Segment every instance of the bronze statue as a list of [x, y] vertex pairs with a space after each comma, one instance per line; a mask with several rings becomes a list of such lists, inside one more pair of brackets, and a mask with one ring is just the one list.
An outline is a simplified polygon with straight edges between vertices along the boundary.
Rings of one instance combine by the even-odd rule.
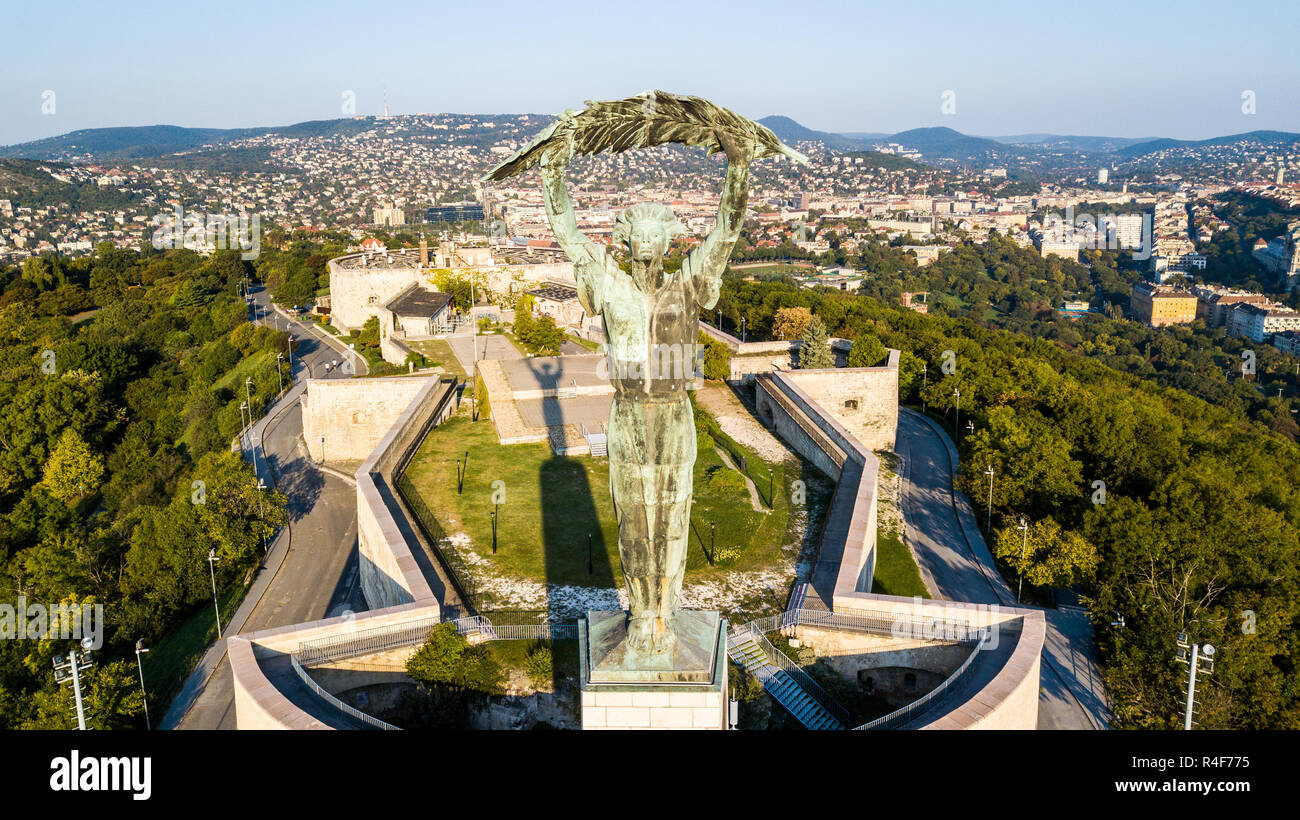
[[[806, 161], [763, 126], [699, 98], [652, 92], [623, 100], [589, 103], [585, 112], [566, 112], [527, 147], [488, 176], [500, 180], [540, 163], [547, 215], [555, 238], [574, 264], [580, 301], [587, 313], [602, 315], [614, 396], [607, 425], [611, 489], [619, 527], [619, 553], [630, 604], [626, 643], [632, 651], [653, 656], [673, 649], [678, 600], [686, 564], [696, 444], [692, 407], [685, 390], [693, 378], [699, 310], [713, 308], [718, 298], [722, 274], [739, 234], [747, 203], [749, 166], [753, 159], [780, 154]], [[654, 203], [636, 204], [619, 213], [612, 238], [627, 251], [631, 271], [623, 270], [611, 249], [587, 238], [579, 230], [563, 177], [572, 156], [670, 143], [704, 146], [711, 153], [726, 152], [727, 168], [716, 224], [702, 243], [685, 257], [679, 270], [667, 273], [663, 263], [672, 239], [686, 232], [670, 207]]]

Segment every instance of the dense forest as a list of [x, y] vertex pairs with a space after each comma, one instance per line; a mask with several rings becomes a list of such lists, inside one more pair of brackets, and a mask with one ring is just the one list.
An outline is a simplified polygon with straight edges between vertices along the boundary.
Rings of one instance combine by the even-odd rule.
[[[750, 281], [728, 275], [721, 297], [731, 315], [745, 315], [755, 339], [764, 337], [780, 307], [807, 306], [838, 336], [878, 340], [901, 351], [900, 398], [953, 425], [956, 389], [961, 391], [960, 489], [982, 502], [988, 497], [987, 465], [994, 466], [993, 545], [1014, 539], [1019, 557], [1021, 515], [1031, 524], [1031, 551], [1023, 567], [1003, 560], [1003, 572], [1012, 580], [1021, 568], [1041, 598], [1052, 587], [1078, 586], [1085, 597], [1096, 631], [1119, 726], [1170, 729], [1180, 724], [1184, 668], [1174, 660], [1174, 636], [1180, 631], [1220, 648], [1215, 674], [1198, 689], [1198, 725], [1219, 728], [1300, 728], [1300, 596], [1300, 451], [1285, 430], [1251, 417], [1251, 393], [1235, 383], [1220, 400], [1200, 398], [1174, 384], [1202, 365], [1193, 360], [1188, 371], [1125, 363], [1124, 356], [1143, 357], [1149, 344], [1158, 361], [1177, 356], [1178, 344], [1213, 360], [1204, 331], [1166, 332], [1168, 347], [1133, 324], [1098, 317], [1099, 330], [1078, 325], [1080, 339], [1033, 338], [978, 324], [969, 318], [919, 314], [872, 298], [824, 288], [809, 291], [788, 280]], [[949, 350], [957, 369], [946, 376], [941, 367]], [[1085, 333], [1104, 342], [1089, 352], [1082, 338]]]
[[[80, 259], [34, 258], [0, 271], [0, 604], [102, 604], [105, 641], [84, 681], [88, 724], [97, 729], [143, 727], [143, 706], [133, 650], [139, 638], [152, 648], [144, 663], [150, 689], [158, 698], [174, 690], [194, 658], [215, 636], [208, 554], [216, 550], [216, 583], [226, 604], [237, 600], [262, 555], [262, 544], [286, 518], [280, 493], [259, 490], [253, 472], [231, 448], [247, 395], [258, 415], [278, 390], [276, 354], [288, 345], [287, 335], [250, 324], [238, 285], [250, 271], [235, 251], [204, 258], [190, 251], [123, 251], [104, 243], [93, 256]], [[77, 643], [50, 637], [44, 640], [0, 640], [0, 728], [72, 728], [75, 724], [71, 687], [55, 684], [51, 660]]]

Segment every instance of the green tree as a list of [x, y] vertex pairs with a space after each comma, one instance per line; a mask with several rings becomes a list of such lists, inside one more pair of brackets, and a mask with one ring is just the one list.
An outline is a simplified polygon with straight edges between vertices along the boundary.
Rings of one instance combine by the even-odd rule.
[[802, 344], [799, 351], [799, 369], [826, 369], [834, 366], [834, 356], [829, 343], [829, 338], [825, 325], [819, 317], [815, 317], [809, 324], [802, 337]]
[[873, 367], [879, 365], [887, 354], [887, 350], [882, 342], [875, 335], [863, 335], [855, 338], [847, 359], [847, 366], [852, 368], [865, 367]]
[[1040, 588], [1068, 587], [1082, 580], [1089, 579], [1100, 561], [1096, 548], [1076, 532], [1062, 529], [1051, 517], [1030, 523], [1025, 531], [1016, 526], [1006, 527], [998, 531], [995, 543], [994, 554], [1008, 563], [1015, 572], [1022, 574], [1029, 583]]
[[420, 683], [475, 690], [491, 694], [499, 693], [504, 687], [504, 672], [483, 646], [471, 646], [452, 622], [442, 622], [433, 629], [425, 643], [409, 660], [406, 667], [408, 675]]
[[91, 449], [75, 430], [69, 428], [64, 430], [44, 467], [42, 483], [53, 497], [65, 502], [72, 502], [95, 492], [98, 488], [104, 473], [104, 460]]

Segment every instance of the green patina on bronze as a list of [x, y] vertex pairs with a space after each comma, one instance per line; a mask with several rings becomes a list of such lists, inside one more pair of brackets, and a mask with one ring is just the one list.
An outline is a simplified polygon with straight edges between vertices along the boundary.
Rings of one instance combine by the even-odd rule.
[[[653, 92], [622, 100], [590, 103], [584, 112], [568, 111], [487, 178], [498, 181], [540, 164], [546, 210], [555, 238], [574, 264], [580, 300], [587, 313], [602, 315], [611, 380], [616, 391], [607, 425], [611, 488], [619, 529], [619, 552], [630, 604], [626, 641], [628, 651], [651, 657], [676, 650], [678, 600], [686, 564], [696, 442], [692, 411], [686, 392], [693, 377], [699, 308], [712, 309], [718, 298], [722, 274], [739, 234], [747, 202], [749, 165], [756, 158], [784, 155], [803, 162], [804, 157], [781, 143], [769, 129], [703, 99]], [[631, 206], [619, 214], [613, 236], [631, 261], [630, 273], [622, 270], [611, 250], [580, 233], [565, 184], [565, 171], [572, 156], [665, 144], [679, 143], [727, 153], [728, 165], [715, 227], [675, 272], [665, 272], [663, 261], [672, 239], [685, 231], [670, 207], [649, 202]]]

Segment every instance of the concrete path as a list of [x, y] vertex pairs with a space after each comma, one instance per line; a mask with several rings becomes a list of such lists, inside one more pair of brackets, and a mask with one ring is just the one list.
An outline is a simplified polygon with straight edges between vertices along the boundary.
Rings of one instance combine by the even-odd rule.
[[[302, 417], [299, 402], [306, 384], [299, 380], [245, 436], [255, 443], [260, 477], [289, 497], [289, 524], [278, 533], [241, 606], [229, 619], [223, 633], [229, 635], [313, 620], [350, 610], [362, 611], [367, 607], [359, 588], [356, 537], [355, 488], [350, 482], [321, 470], [308, 458], [302, 439]], [[210, 647], [167, 711], [159, 728], [206, 729], [235, 729], [232, 682], [223, 639]], [[261, 321], [288, 329], [298, 341], [293, 378], [346, 378], [340, 367], [325, 375], [324, 364], [339, 357], [346, 347], [318, 328], [309, 328], [279, 313]], [[253, 294], [261, 313], [267, 313], [267, 299], [264, 290]], [[357, 355], [358, 369], [364, 372], [365, 362]]]
[[[948, 436], [937, 424], [915, 411], [900, 408], [896, 450], [903, 460], [903, 502], [908, 540], [918, 558], [923, 579], [934, 598], [1016, 606], [1016, 595], [1001, 576], [977, 524], [969, 499], [951, 488], [958, 462], [956, 450]], [[1047, 638], [1044, 646], [1039, 719], [1039, 728], [1099, 729], [1108, 726], [1109, 714], [1090, 623], [1081, 609], [1046, 610]]]

